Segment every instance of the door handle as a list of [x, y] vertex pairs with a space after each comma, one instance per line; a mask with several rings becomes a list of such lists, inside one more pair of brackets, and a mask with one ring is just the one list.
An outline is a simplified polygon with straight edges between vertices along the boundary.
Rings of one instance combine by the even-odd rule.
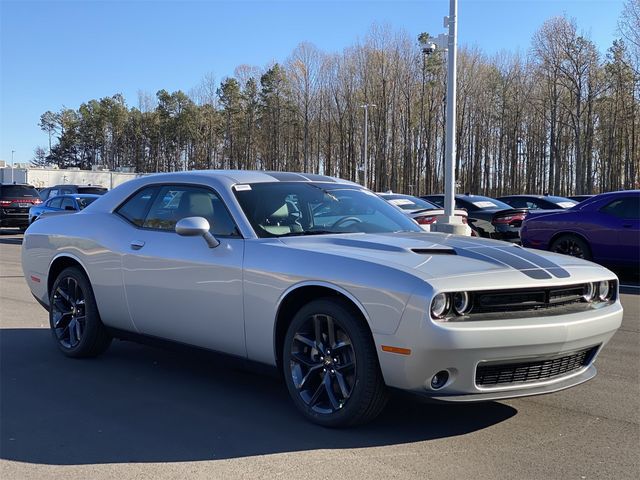
[[144, 241], [140, 241], [134, 240], [135, 241], [131, 241], [130, 246], [133, 250], [138, 250], [142, 248], [145, 244], [145, 242]]
[[630, 224], [623, 224], [623, 226], [622, 224], [623, 228], [630, 228], [633, 226]]

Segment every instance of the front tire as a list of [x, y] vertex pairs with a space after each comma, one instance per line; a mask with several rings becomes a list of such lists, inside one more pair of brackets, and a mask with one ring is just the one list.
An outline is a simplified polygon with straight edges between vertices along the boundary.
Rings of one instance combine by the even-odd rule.
[[67, 356], [77, 358], [97, 356], [105, 351], [111, 343], [111, 337], [100, 319], [91, 284], [83, 271], [77, 267], [68, 267], [61, 272], [56, 279], [51, 290], [49, 315], [52, 334], [60, 350]]
[[289, 326], [285, 336], [282, 367], [289, 394], [299, 411], [310, 421], [326, 427], [343, 427], [367, 423], [379, 415], [386, 403], [388, 395], [380, 370], [374, 344], [367, 326], [348, 303], [333, 299], [320, 299], [311, 302], [300, 309]]

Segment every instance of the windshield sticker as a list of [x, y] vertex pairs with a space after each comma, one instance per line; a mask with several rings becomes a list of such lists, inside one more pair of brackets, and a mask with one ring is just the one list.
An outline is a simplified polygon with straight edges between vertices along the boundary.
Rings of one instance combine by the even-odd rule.
[[252, 189], [250, 185], [246, 184], [238, 184], [234, 186], [234, 189], [237, 191], [248, 191]]
[[480, 201], [478, 202], [473, 202], [473, 204], [477, 207], [482, 208], [486, 208], [497, 207], [497, 205], [489, 201]]

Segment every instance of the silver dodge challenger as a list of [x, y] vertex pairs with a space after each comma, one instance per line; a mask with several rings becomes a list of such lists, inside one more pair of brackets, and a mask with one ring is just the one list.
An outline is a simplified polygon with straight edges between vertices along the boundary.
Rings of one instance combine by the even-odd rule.
[[596, 376], [595, 358], [622, 323], [617, 277], [601, 266], [572, 257], [532, 250], [493, 240], [425, 232], [393, 206], [357, 184], [326, 176], [276, 172], [226, 171], [195, 171], [145, 176], [123, 184], [74, 215], [46, 217], [27, 228], [22, 247], [22, 268], [33, 295], [49, 312], [51, 332], [60, 350], [69, 357], [88, 357], [104, 353], [113, 338], [160, 339], [204, 348], [272, 366], [280, 370], [295, 407], [312, 422], [333, 427], [361, 424], [374, 418], [383, 409], [390, 389], [399, 389], [443, 401], [484, 401], [547, 393], [575, 386]]

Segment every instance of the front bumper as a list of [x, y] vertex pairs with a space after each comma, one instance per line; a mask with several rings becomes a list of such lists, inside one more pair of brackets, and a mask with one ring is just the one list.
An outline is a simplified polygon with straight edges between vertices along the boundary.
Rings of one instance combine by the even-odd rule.
[[[439, 400], [452, 401], [484, 401], [542, 394], [560, 390], [585, 382], [597, 374], [593, 363], [602, 348], [611, 338], [621, 324], [623, 312], [620, 302], [590, 311], [562, 315], [521, 319], [441, 323], [427, 319], [423, 307], [409, 305], [397, 331], [392, 335], [374, 335], [383, 375], [387, 385]], [[598, 347], [584, 365], [562, 374], [538, 380], [515, 382], [489, 386], [477, 384], [476, 371], [479, 365], [485, 363], [510, 364], [524, 362], [534, 362], [593, 347]], [[431, 380], [435, 374], [446, 370], [449, 378], [442, 388], [432, 388]], [[403, 355], [381, 351], [381, 345], [389, 345], [411, 349], [411, 355]]]

